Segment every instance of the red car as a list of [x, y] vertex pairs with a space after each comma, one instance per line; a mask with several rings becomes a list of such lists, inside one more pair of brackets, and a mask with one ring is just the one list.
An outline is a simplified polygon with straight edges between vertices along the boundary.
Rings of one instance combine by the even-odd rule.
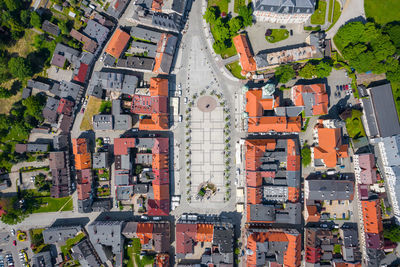
[[349, 87], [346, 83], [345, 88], [346, 91], [347, 89], [348, 91]]
[[82, 108], [81, 111], [81, 113], [84, 113], [85, 109], [86, 108]]
[[16, 240], [13, 241], [13, 242], [14, 247], [15, 246], [17, 245]]

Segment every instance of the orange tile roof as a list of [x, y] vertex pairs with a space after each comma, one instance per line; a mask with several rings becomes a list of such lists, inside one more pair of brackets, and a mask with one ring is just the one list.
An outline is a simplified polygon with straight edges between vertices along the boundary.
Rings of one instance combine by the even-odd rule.
[[169, 185], [167, 184], [157, 184], [153, 183], [153, 187], [154, 197], [155, 200], [169, 200]]
[[[247, 187], [247, 203], [250, 204], [260, 204], [262, 200], [263, 195], [262, 192], [262, 188], [260, 187]], [[248, 209], [248, 213], [250, 213], [249, 211]]]
[[114, 154], [117, 155], [127, 155], [128, 153], [128, 149], [136, 147], [135, 146], [136, 141], [135, 138], [115, 138], [114, 141]]
[[160, 170], [163, 169], [168, 169], [169, 165], [168, 160], [168, 155], [166, 154], [153, 154], [152, 157], [152, 169]]
[[301, 234], [293, 232], [293, 233], [286, 231], [274, 230], [270, 230], [267, 232], [257, 232], [253, 233], [248, 237], [247, 242], [247, 248], [254, 252], [247, 255], [247, 267], [257, 267], [257, 243], [272, 242], [289, 242], [284, 252], [283, 261], [284, 266], [292, 267], [296, 267], [300, 266], [301, 262]]
[[87, 153], [88, 151], [87, 140], [84, 138], [79, 138], [75, 139], [76, 138], [72, 139], [73, 149], [73, 153], [74, 155]]
[[288, 187], [288, 201], [289, 201], [294, 203], [299, 201], [300, 193], [299, 188], [293, 187]]
[[154, 261], [155, 267], [169, 267], [169, 254], [165, 253], [163, 254], [157, 254]]
[[237, 53], [239, 54], [240, 62], [243, 72], [248, 73], [246, 72], [251, 72], [256, 71], [256, 63], [255, 61], [245, 34], [242, 34], [238, 35], [233, 38], [233, 42], [235, 46]]
[[154, 227], [153, 223], [138, 223], [136, 233], [139, 239], [141, 244], [146, 244], [152, 239], [153, 235], [152, 236], [153, 231], [153, 227]]
[[292, 88], [292, 100], [296, 106], [304, 106], [308, 105], [304, 101], [302, 93], [310, 93], [314, 94], [315, 103], [312, 108], [313, 115], [324, 115], [328, 113], [328, 108], [329, 100], [328, 95], [326, 91], [325, 84], [312, 84], [310, 85], [297, 85]]
[[158, 78], [151, 78], [150, 81], [150, 89], [149, 87], [150, 95], [153, 96], [168, 96], [168, 79]]
[[91, 168], [91, 154], [89, 153], [85, 153], [83, 154], [76, 154], [75, 157], [75, 168], [78, 170], [88, 169]]
[[157, 114], [151, 114], [151, 119], [149, 118], [141, 119], [139, 122], [139, 130], [146, 130], [148, 131], [159, 130], [161, 131], [168, 130], [168, 116], [169, 115], [156, 113]]
[[162, 11], [163, 1], [161, 0], [153, 0], [152, 5], [152, 10], [157, 12], [161, 12]]
[[248, 187], [260, 187], [262, 184], [262, 180], [261, 173], [259, 172], [251, 171], [247, 171], [246, 174], [246, 183]]
[[371, 233], [378, 234], [382, 233], [383, 229], [381, 210], [380, 203], [380, 199], [375, 199], [377, 200], [369, 200], [361, 201], [362, 211], [363, 211], [364, 225], [364, 231], [368, 233]]
[[341, 128], [318, 128], [318, 146], [314, 147], [314, 159], [322, 159], [327, 168], [332, 168], [336, 167], [338, 158], [343, 158], [348, 157], [347, 149], [348, 151], [348, 145], [342, 144]]
[[197, 227], [196, 242], [212, 242], [213, 238], [213, 228], [214, 228], [213, 224], [200, 224], [200, 223], [196, 225], [198, 226]]
[[250, 90], [246, 92], [246, 112], [248, 113], [249, 117], [260, 117], [263, 115], [263, 111], [266, 110], [273, 110], [274, 108], [279, 106], [279, 97], [275, 98], [267, 98], [263, 99], [262, 96], [262, 92], [261, 88], [256, 90]]
[[280, 132], [301, 132], [301, 116], [295, 117], [280, 117], [276, 116], [275, 117], [271, 117], [249, 118], [248, 121], [248, 132], [267, 132], [271, 131]]
[[130, 39], [130, 35], [127, 33], [118, 28], [113, 35], [105, 51], [107, 53], [111, 55], [117, 59], [120, 57], [123, 51], [127, 45]]
[[308, 214], [308, 217], [306, 218], [306, 222], [319, 222], [321, 215], [318, 211], [317, 206], [313, 205], [307, 205], [306, 208], [306, 214]]

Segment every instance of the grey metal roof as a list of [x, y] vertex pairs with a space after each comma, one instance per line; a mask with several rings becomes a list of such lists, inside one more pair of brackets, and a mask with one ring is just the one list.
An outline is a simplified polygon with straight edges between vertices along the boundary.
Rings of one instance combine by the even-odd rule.
[[134, 70], [152, 71], [154, 67], [155, 61], [153, 58], [147, 58], [134, 56], [130, 56], [125, 59], [119, 59], [117, 63], [117, 67], [127, 68], [136, 69]]
[[134, 94], [138, 81], [138, 77], [133, 75], [125, 75], [121, 73], [107, 72], [99, 72], [95, 71], [92, 76], [91, 81], [88, 88], [89, 94], [98, 97], [101, 95], [100, 90], [114, 91], [119, 92], [126, 94]]
[[95, 131], [104, 130], [112, 130], [113, 128], [113, 116], [111, 115], [98, 114], [93, 116], [93, 128]]
[[105, 27], [99, 23], [93, 20], [88, 20], [87, 23], [87, 25], [83, 31], [87, 36], [93, 39], [94, 39], [98, 44], [100, 48], [101, 46], [105, 40], [106, 40], [109, 33], [109, 29]]
[[64, 56], [68, 61], [72, 63], [73, 62], [81, 55], [80, 51], [65, 45], [61, 43], [57, 43], [56, 47], [54, 51], [54, 56], [56, 54]]
[[146, 194], [149, 190], [149, 185], [147, 184], [135, 184], [134, 187], [134, 194]]
[[145, 56], [153, 58], [156, 56], [157, 45], [143, 42], [133, 41], [132, 40], [131, 45], [129, 51], [129, 52], [133, 54], [138, 53], [147, 53], [147, 55]]
[[81, 213], [88, 213], [92, 212], [92, 207], [91, 209], [92, 201], [93, 201], [92, 198], [82, 200], [78, 199], [77, 204], [78, 202], [78, 212]]
[[138, 138], [135, 140], [136, 144], [135, 145], [137, 148], [152, 149], [154, 145], [155, 140], [153, 139], [155, 138]]
[[87, 239], [84, 239], [77, 244], [72, 247], [71, 249], [72, 253], [72, 257], [76, 260], [83, 266], [94, 267], [101, 266], [102, 264], [95, 252], [93, 250], [91, 245]]
[[255, 3], [255, 11], [261, 11], [277, 13], [286, 14], [311, 14], [315, 11], [315, 6], [316, 0], [260, 0]]
[[138, 78], [137, 76], [129, 75], [124, 75], [124, 78], [122, 86], [122, 93], [132, 95], [134, 94], [138, 83]]
[[68, 146], [68, 135], [62, 134], [58, 135], [53, 137], [53, 146], [55, 150], [63, 150], [67, 148]]
[[118, 186], [125, 186], [130, 184], [130, 179], [128, 174], [116, 174], [115, 177], [115, 185]]
[[187, 1], [185, 0], [173, 0], [172, 3], [171, 9], [181, 15], [185, 12]]
[[27, 151], [30, 152], [47, 152], [49, 148], [49, 145], [47, 144], [30, 143], [29, 143], [27, 145]]
[[114, 130], [128, 130], [132, 128], [132, 119], [131, 115], [127, 114], [123, 114], [115, 116], [114, 117]]
[[49, 91], [50, 89], [50, 85], [36, 80], [28, 80], [27, 85], [27, 87], [29, 87], [33, 89], [36, 89], [42, 91]]
[[58, 36], [61, 32], [58, 26], [54, 24], [47, 20], [45, 20], [42, 25], [42, 30], [53, 35]]
[[393, 135], [400, 134], [400, 125], [398, 116], [394, 101], [392, 90], [390, 84], [386, 84], [370, 88], [369, 89], [374, 109], [379, 133], [380, 137], [388, 137]]
[[45, 245], [46, 244], [54, 244], [59, 242], [63, 245], [65, 241], [76, 236], [78, 233], [82, 231], [82, 230], [81, 226], [62, 226], [58, 227], [51, 227], [47, 229], [46, 229], [42, 232]]
[[126, 186], [118, 186], [116, 189], [116, 194], [117, 200], [129, 200], [133, 193], [133, 185], [130, 185]]
[[92, 210], [96, 212], [101, 212], [110, 211], [112, 207], [112, 203], [111, 199], [107, 198], [107, 199], [102, 198], [104, 199], [97, 199], [93, 201], [92, 206]]
[[374, 137], [378, 135], [379, 133], [373, 106], [371, 99], [372, 98], [366, 97], [361, 99], [362, 104], [363, 108], [363, 112], [366, 118], [366, 120], [368, 128], [369, 135], [370, 137]]
[[115, 115], [120, 115], [121, 113], [121, 100], [112, 100], [112, 115], [117, 116]]
[[53, 259], [50, 253], [50, 251], [43, 251], [45, 252], [40, 252], [34, 255], [32, 259], [32, 266], [35, 267], [53, 267]]
[[108, 166], [108, 152], [95, 152], [97, 153], [93, 153], [93, 167], [94, 169], [99, 168], [107, 168]]
[[158, 43], [162, 34], [163, 33], [154, 30], [148, 29], [138, 26], [131, 28], [130, 35], [136, 38], [149, 41], [153, 43]]
[[90, 237], [90, 239], [102, 261], [106, 262], [108, 257], [107, 257], [102, 248], [102, 246], [107, 246], [111, 247], [113, 254], [123, 254], [123, 242], [124, 238], [121, 233], [122, 231], [123, 221], [93, 221], [87, 228], [88, 233]]
[[382, 144], [386, 154], [387, 166], [400, 166], [400, 135], [396, 135], [390, 137], [382, 138], [381, 143]]
[[131, 0], [117, 0], [115, 3], [115, 5], [109, 5], [111, 6], [107, 9], [106, 13], [112, 17], [119, 19], [122, 14], [122, 13], [126, 8], [130, 1]]
[[307, 198], [309, 200], [352, 200], [354, 192], [354, 184], [352, 181], [344, 180], [306, 180], [306, 187], [308, 184], [308, 190], [309, 190]]
[[22, 95], [22, 99], [25, 99], [29, 97], [30, 96], [31, 96], [32, 89], [25, 87], [23, 90]]
[[60, 97], [75, 101], [79, 101], [80, 98], [82, 94], [82, 89], [84, 88], [77, 84], [72, 82], [68, 82], [63, 80], [62, 82], [61, 80], [59, 91], [60, 89]]

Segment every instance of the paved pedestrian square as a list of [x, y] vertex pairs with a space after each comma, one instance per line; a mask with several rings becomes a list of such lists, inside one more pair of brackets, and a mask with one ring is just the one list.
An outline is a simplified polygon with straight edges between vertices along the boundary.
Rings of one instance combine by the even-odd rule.
[[[218, 103], [217, 99], [211, 96], [201, 96], [195, 103], [192, 109], [191, 120], [191, 141], [190, 145], [191, 149], [191, 181], [192, 203], [215, 202], [223, 203], [225, 193], [224, 176], [224, 136], [223, 131], [225, 123], [223, 117], [223, 108]], [[200, 185], [206, 182], [212, 182], [217, 188], [217, 192], [209, 199], [205, 199], [201, 200], [196, 198]]]

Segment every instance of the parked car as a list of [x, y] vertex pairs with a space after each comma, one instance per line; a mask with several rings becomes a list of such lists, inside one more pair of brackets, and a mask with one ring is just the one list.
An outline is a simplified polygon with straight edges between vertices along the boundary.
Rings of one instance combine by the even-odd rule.
[[15, 236], [15, 229], [11, 229], [11, 235], [14, 236]]
[[183, 118], [183, 116], [181, 114], [178, 119], [178, 122], [182, 122]]
[[86, 108], [82, 108], [81, 111], [81, 113], [84, 113], [85, 109]]
[[13, 241], [13, 246], [16, 246], [17, 244], [16, 240]]
[[184, 99], [184, 103], [187, 104], [188, 100], [188, 98], [186, 96]]

